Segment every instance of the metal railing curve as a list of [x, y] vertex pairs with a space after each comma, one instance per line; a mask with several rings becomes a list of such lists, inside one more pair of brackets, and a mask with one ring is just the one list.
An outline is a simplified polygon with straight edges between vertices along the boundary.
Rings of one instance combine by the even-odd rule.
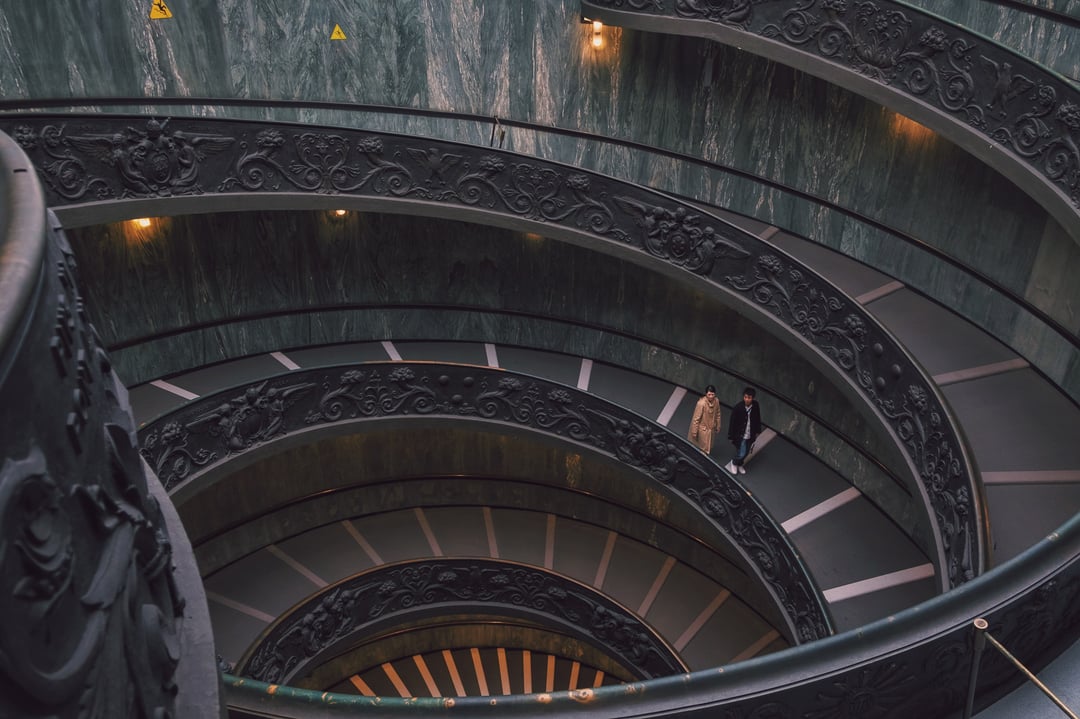
[[635, 676], [644, 679], [685, 673], [687, 668], [673, 648], [645, 621], [600, 591], [548, 569], [503, 560], [450, 557], [442, 557], [384, 565], [359, 573], [314, 593], [282, 615], [249, 647], [234, 669], [235, 674], [262, 681], [287, 684], [312, 671], [319, 664], [350, 650], [374, 631], [384, 632], [416, 621], [417, 614], [437, 613], [456, 616], [471, 613], [528, 620], [585, 641], [608, 655]]
[[272, 451], [273, 444], [299, 434], [311, 439], [320, 430], [334, 430], [371, 420], [390, 418], [446, 418], [494, 423], [553, 435], [590, 448], [675, 491], [711, 521], [730, 542], [747, 571], [766, 587], [789, 624], [787, 633], [800, 643], [830, 635], [832, 623], [818, 588], [785, 532], [739, 482], [694, 446], [666, 428], [603, 399], [557, 383], [504, 370], [439, 363], [387, 362], [293, 371], [194, 400], [139, 429], [141, 454], [170, 493], [184, 487], [194, 492], [200, 477], [220, 472], [227, 463], [254, 451]]
[[97, 206], [134, 201], [167, 213], [242, 206], [244, 201], [279, 207], [285, 195], [328, 207], [352, 201], [382, 211], [404, 211], [500, 224], [571, 240], [598, 242], [605, 250], [699, 285], [755, 319], [844, 380], [840, 383], [875, 412], [904, 454], [917, 484], [939, 547], [933, 560], [945, 587], [956, 587], [986, 569], [989, 551], [982, 487], [962, 434], [935, 383], [887, 329], [855, 301], [808, 267], [756, 236], [690, 204], [646, 188], [568, 166], [497, 149], [361, 130], [236, 121], [109, 116], [62, 118], [37, 115], [19, 118], [12, 135], [35, 161], [50, 203], [59, 206]]
[[843, 0], [779, 0], [772, 2], [693, 0], [582, 0], [582, 13], [612, 24], [645, 31], [706, 37], [787, 64], [887, 105], [942, 133], [1006, 176], [1043, 205], [1076, 241], [1080, 240], [1080, 90], [1065, 78], [1005, 46], [943, 18], [896, 1], [858, 2]]
[[[953, 591], [857, 630], [729, 666], [627, 685], [564, 692], [496, 697], [426, 698], [366, 697], [298, 690], [225, 674], [227, 705], [283, 718], [356, 716], [395, 719], [424, 711], [444, 716], [536, 718], [587, 714], [598, 719], [665, 717], [669, 719], [704, 719], [708, 717], [880, 717], [884, 719], [959, 716], [966, 704], [974, 659], [972, 619], [983, 616], [996, 636], [1027, 666], [1040, 667], [1080, 637], [1080, 519], [1079, 515], [1026, 552]], [[983, 658], [972, 691], [975, 709], [982, 710], [1024, 679], [1010, 662], [997, 655]]]

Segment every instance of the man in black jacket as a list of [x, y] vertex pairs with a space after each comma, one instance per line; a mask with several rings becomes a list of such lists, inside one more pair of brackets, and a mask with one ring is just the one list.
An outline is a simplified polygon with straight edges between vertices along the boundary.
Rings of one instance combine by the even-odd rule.
[[736, 455], [724, 468], [732, 474], [745, 474], [744, 462], [752, 450], [757, 437], [761, 431], [761, 419], [759, 405], [755, 399], [756, 391], [751, 387], [745, 387], [743, 397], [743, 402], [734, 406], [732, 410], [731, 419], [728, 425], [728, 438], [736, 448]]

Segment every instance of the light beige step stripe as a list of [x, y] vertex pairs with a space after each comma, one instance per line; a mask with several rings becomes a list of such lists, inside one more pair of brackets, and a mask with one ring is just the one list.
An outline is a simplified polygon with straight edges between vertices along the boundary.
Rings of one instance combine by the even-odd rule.
[[228, 598], [222, 595], [212, 591], [206, 591], [206, 595], [208, 599], [217, 603], [235, 610], [249, 616], [260, 620], [268, 624], [275, 621], [276, 617], [267, 613], [263, 612], [248, 605]]
[[935, 574], [933, 565], [928, 563], [922, 565], [847, 584], [823, 591], [823, 596], [827, 602], [832, 603], [849, 599], [885, 589], [931, 577]]
[[790, 534], [846, 504], [862, 496], [858, 489], [851, 487], [813, 506], [782, 523], [782, 527], [785, 532]]
[[675, 564], [676, 560], [674, 557], [668, 557], [660, 569], [650, 589], [646, 595], [638, 609], [637, 614], [641, 617], [645, 617]]
[[323, 588], [330, 584], [320, 577], [312, 570], [276, 545], [270, 545], [266, 548], [268, 552], [312, 582], [316, 587]]
[[184, 389], [178, 386], [163, 380], [155, 380], [150, 383], [151, 385], [175, 395], [187, 400], [197, 399], [199, 395]]
[[985, 472], [980, 473], [984, 484], [1000, 485], [1005, 484], [1039, 484], [1080, 483], [1080, 470], [1032, 470], [1030, 471]]
[[746, 660], [756, 656], [770, 644], [780, 637], [779, 632], [773, 629], [761, 637], [733, 658], [727, 663], [733, 663]]
[[299, 365], [292, 360], [283, 353], [278, 351], [270, 352], [270, 356], [280, 363], [283, 366], [292, 371], [299, 369]]
[[431, 697], [441, 697], [442, 694], [422, 655], [417, 654], [413, 656], [414, 663], [419, 671]]
[[865, 305], [869, 303], [882, 298], [904, 288], [904, 284], [898, 281], [893, 281], [860, 295], [855, 298], [858, 303]]
[[349, 533], [372, 562], [377, 566], [381, 565], [385, 563], [378, 553], [363, 536], [350, 520], [343, 520], [341, 524]]
[[450, 650], [443, 650], [442, 655], [445, 663], [457, 696], [463, 698], [466, 694], [460, 674], [456, 665], [456, 662]]
[[933, 380], [940, 386], [946, 386], [954, 383], [993, 376], [1007, 372], [1028, 368], [1030, 364], [1022, 358], [1016, 358], [1010, 360], [967, 368], [950, 372], [934, 375]]
[[682, 651], [697, 634], [707, 622], [724, 603], [730, 596], [730, 591], [723, 588], [704, 610], [701, 611], [691, 624], [675, 642], [673, 646], [676, 651]]
[[686, 395], [688, 390], [682, 387], [675, 387], [672, 392], [663, 409], [657, 418], [657, 423], [666, 427]]

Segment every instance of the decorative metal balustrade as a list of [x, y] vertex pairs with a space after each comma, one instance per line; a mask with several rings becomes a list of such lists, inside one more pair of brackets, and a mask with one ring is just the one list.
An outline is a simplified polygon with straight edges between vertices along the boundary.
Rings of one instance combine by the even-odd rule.
[[[971, 617], [986, 616], [991, 631], [1024, 662], [1035, 667], [1075, 640], [1080, 628], [1080, 522], [1076, 518], [1052, 536], [1013, 561], [935, 600], [858, 631], [730, 667], [615, 689], [583, 690], [564, 695], [501, 698], [497, 701], [458, 699], [453, 710], [472, 716], [490, 711], [521, 716], [588, 711], [591, 716], [841, 717], [857, 712], [872, 716], [946, 715], [961, 708], [971, 667]], [[3, 392], [19, 391], [20, 400], [4, 396], [4, 407], [24, 407], [24, 413], [6, 412], [19, 433], [31, 429], [41, 435], [36, 441], [71, 443], [68, 425], [78, 428], [84, 419], [83, 436], [106, 437], [95, 394], [110, 382], [97, 382], [104, 370], [79, 312], [58, 322], [54, 302], [59, 288], [40, 285], [59, 264], [62, 253], [28, 265], [34, 278], [22, 301], [3, 304]], [[153, 676], [170, 652], [154, 652], [133, 670], [119, 651], [91, 658], [94, 646], [119, 647], [115, 642], [96, 645], [75, 626], [70, 636], [89, 639], [79, 644], [78, 663], [52, 661], [69, 673], [48, 675], [64, 682], [50, 686], [21, 681], [14, 688], [5, 667], [3, 699], [23, 715], [75, 716], [76, 709], [61, 704], [75, 696], [80, 712], [89, 700], [105, 714], [122, 714], [131, 704], [113, 707], [112, 702], [142, 701], [159, 686], [169, 687], [168, 671]], [[248, 691], [269, 702], [280, 716], [299, 716], [315, 707], [326, 716], [355, 712], [360, 707], [370, 717], [449, 708], [443, 700], [360, 699], [311, 693], [302, 700], [307, 708], [293, 715], [285, 700], [301, 693], [228, 677], [229, 693]], [[106, 626], [104, 615], [121, 604], [92, 601], [141, 586], [140, 572], [159, 565], [141, 563], [153, 554], [156, 540], [142, 545], [129, 580], [91, 585], [97, 594], [78, 594], [96, 629], [119, 632], [137, 643], [156, 634], [136, 631], [159, 623], [156, 637], [169, 637], [166, 627], [174, 613], [167, 595], [157, 595], [158, 611], [142, 611], [140, 624], [129, 617]], [[99, 490], [61, 494], [60, 510], [69, 509], [75, 496], [99, 500], [107, 520], [93, 539], [152, 537], [138, 519], [141, 504], [145, 518], [153, 517], [152, 502], [133, 501], [140, 493], [113, 494], [114, 485], [102, 482]], [[1005, 660], [988, 659], [979, 671], [975, 705], [982, 707], [1012, 685], [1013, 669]], [[28, 378], [55, 365], [56, 353], [28, 353], [39, 339], [61, 351], [73, 351], [71, 370], [39, 399]], [[84, 561], [88, 553], [79, 550], [70, 585], [61, 581], [57, 596], [72, 597], [94, 566], [93, 578], [116, 577], [109, 567]], [[11, 503], [8, 487], [30, 487], [6, 474], [0, 486], [9, 498], [3, 524], [5, 546], [12, 547], [11, 531], [21, 535], [25, 505]], [[28, 659], [29, 668], [48, 665], [40, 645], [13, 647], [4, 638], [5, 655]], [[20, 601], [36, 602], [57, 584], [37, 580], [24, 583]], [[39, 531], [66, 514], [45, 512], [28, 537], [63, 536]], [[46, 408], [69, 408], [70, 399], [79, 399], [58, 425]], [[49, 651], [71, 646], [62, 627]], [[75, 381], [89, 382], [90, 394], [75, 395]], [[148, 586], [165, 589], [169, 584], [159, 572]], [[77, 474], [93, 475], [94, 462], [83, 461]], [[47, 464], [71, 452], [42, 452]], [[108, 694], [102, 688], [106, 679], [125, 689]], [[146, 704], [138, 704], [135, 715], [152, 716]], [[64, 579], [63, 571], [33, 576]], [[25, 635], [34, 617], [16, 629]], [[4, 575], [17, 583], [27, 574]], [[20, 434], [4, 429], [5, 441]], [[62, 338], [76, 338], [69, 347]], [[6, 560], [20, 555], [4, 552]]]
[[642, 680], [684, 673], [686, 669], [673, 650], [645, 623], [599, 592], [553, 572], [503, 561], [476, 559], [443, 558], [385, 566], [355, 576], [324, 589], [278, 619], [245, 654], [234, 673], [262, 681], [287, 684], [323, 660], [347, 650], [353, 643], [377, 630], [384, 631], [428, 611], [451, 615], [473, 612], [535, 622], [594, 645]]
[[[103, 716], [151, 718], [175, 715], [183, 645], [185, 597], [201, 596], [201, 588], [180, 588], [175, 578], [173, 541], [138, 454], [127, 397], [85, 313], [72, 251], [44, 204], [29, 161], [7, 137], [0, 135], [0, 316], [0, 534], [0, 716], [67, 718]], [[217, 691], [201, 688], [194, 705], [209, 713], [216, 711]], [[211, 670], [182, 675], [189, 681], [213, 679]]]
[[1080, 90], [1066, 79], [1003, 46], [940, 17], [890, 0], [582, 0], [583, 14], [620, 25], [643, 30], [711, 37], [805, 70], [891, 106], [935, 128], [1010, 177], [1038, 200], [1080, 241]]
[[766, 325], [780, 324], [795, 344], [830, 364], [891, 429], [915, 474], [940, 548], [935, 562], [949, 588], [968, 581], [984, 569], [988, 552], [981, 493], [966, 447], [935, 384], [893, 337], [862, 307], [804, 265], [759, 238], [693, 206], [642, 187], [543, 160], [489, 148], [373, 132], [276, 124], [193, 119], [161, 120], [142, 117], [54, 117], [37, 115], [2, 118], [0, 129], [9, 132], [34, 159], [50, 205], [89, 207], [132, 200], [182, 201], [185, 212], [206, 196], [235, 198], [235, 208], [281, 195], [308, 194], [367, 202], [371, 207], [501, 223], [556, 236], [606, 241], [608, 250], [702, 281], [742, 311], [764, 317]]
[[600, 398], [549, 381], [483, 367], [426, 363], [392, 362], [295, 371], [195, 400], [139, 429], [142, 455], [170, 491], [241, 455], [297, 433], [344, 423], [392, 417], [472, 419], [520, 427], [564, 438], [599, 451], [686, 497], [728, 537], [746, 567], [767, 587], [789, 623], [789, 631], [799, 643], [830, 635], [832, 625], [815, 585], [784, 532], [738, 482], [687, 441], [667, 429]]
[[[1077, 516], [1056, 533], [1021, 556], [950, 593], [860, 629], [731, 666], [621, 686], [490, 698], [422, 699], [372, 698], [298, 690], [232, 676], [225, 677], [228, 706], [281, 717], [367, 716], [382, 719], [406, 717], [419, 711], [468, 716], [530, 717], [583, 716], [606, 719], [637, 717], [767, 719], [878, 717], [885, 719], [960, 716], [967, 703], [974, 655], [972, 617], [984, 617], [991, 631], [1019, 661], [1036, 668], [1080, 637], [1080, 520]], [[1014, 687], [1020, 677], [1013, 664], [999, 653], [983, 657], [970, 692], [979, 711]]]

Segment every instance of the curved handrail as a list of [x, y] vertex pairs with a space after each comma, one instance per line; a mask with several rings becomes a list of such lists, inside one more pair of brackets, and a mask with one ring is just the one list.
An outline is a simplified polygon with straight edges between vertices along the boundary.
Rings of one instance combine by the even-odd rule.
[[46, 208], [44, 198], [29, 159], [10, 137], [0, 131], [0, 221], [4, 222], [0, 228], [0, 385], [3, 384], [33, 315], [31, 308], [44, 283], [43, 264], [47, 243]]
[[[758, 389], [779, 398], [781, 394], [773, 387], [757, 378], [752, 378], [730, 368], [717, 368], [713, 360], [702, 354], [664, 342], [653, 337], [646, 337], [615, 327], [560, 317], [557, 321], [563, 325], [586, 328], [649, 345], [717, 369], [736, 379], [740, 386], [753, 385]], [[912, 497], [912, 491], [899, 475], [850, 434], [830, 425], [824, 416], [806, 403], [784, 397], [784, 402], [795, 411], [833, 434], [870, 466], [888, 478], [894, 487], [908, 497]], [[289, 308], [278, 311], [244, 314], [236, 313], [225, 319], [193, 323], [180, 328], [171, 329], [109, 345], [107, 349], [112, 352], [164, 338], [178, 337], [191, 332], [223, 328], [233, 324], [298, 314], [298, 310]], [[472, 305], [438, 304], [403, 304], [389, 303], [377, 304], [349, 303], [323, 306], [307, 305], [303, 311], [314, 313], [325, 311], [382, 309], [391, 310], [409, 309], [422, 312], [476, 311]], [[484, 314], [519, 319], [538, 319], [556, 322], [551, 316], [516, 310], [484, 308]]]
[[839, 374], [848, 388], [877, 413], [892, 432], [918, 480], [940, 548], [934, 562], [948, 587], [960, 585], [985, 569], [989, 552], [984, 503], [973, 459], [938, 388], [900, 343], [864, 308], [805, 265], [745, 230], [662, 193], [564, 165], [501, 150], [384, 133], [241, 121], [99, 116], [75, 121], [38, 116], [21, 118], [14, 138], [33, 154], [52, 204], [105, 203], [140, 199], [184, 209], [198, 208], [208, 189], [238, 205], [241, 199], [281, 205], [276, 195], [311, 196], [329, 206], [349, 200], [377, 208], [484, 221], [541, 232], [561, 239], [601, 241], [609, 251], [703, 285], [779, 331], [779, 336]]
[[321, 589], [276, 619], [245, 652], [233, 671], [238, 675], [262, 681], [286, 684], [354, 639], [375, 630], [412, 622], [420, 611], [454, 615], [475, 612], [498, 616], [519, 615], [545, 625], [554, 626], [601, 649], [637, 677], [645, 679], [685, 673], [688, 669], [671, 646], [647, 623], [603, 593], [551, 570], [497, 559], [443, 557], [381, 565]]
[[366, 420], [393, 417], [446, 417], [508, 424], [569, 439], [598, 451], [678, 492], [712, 520], [781, 607], [798, 642], [830, 635], [832, 623], [815, 584], [792, 543], [763, 507], [739, 483], [693, 445], [659, 425], [598, 397], [546, 380], [497, 369], [436, 363], [388, 362], [293, 371], [195, 400], [139, 429], [141, 453], [170, 493], [241, 455], [292, 435]]
[[[186, 617], [197, 623], [201, 613], [184, 611], [185, 602], [202, 599], [201, 586], [179, 589], [175, 565], [191, 568], [191, 550], [182, 537], [172, 543], [170, 533], [180, 528], [166, 519], [138, 454], [127, 395], [114, 372], [84, 311], [73, 254], [53, 215], [49, 214], [29, 160], [8, 137], [0, 135], [0, 606], [0, 716], [76, 716], [90, 706], [102, 716], [123, 716], [136, 704], [145, 715], [173, 716], [181, 706], [204, 713], [216, 711], [217, 686], [194, 690], [193, 685], [215, 678], [209, 645], [199, 646]], [[177, 696], [177, 680], [190, 681]], [[116, 692], [116, 678], [127, 686]]]
[[[662, 716], [677, 719], [719, 715], [752, 717], [955, 716], [963, 709], [971, 668], [972, 618], [986, 618], [995, 636], [1029, 666], [1038, 666], [1080, 636], [1080, 519], [1079, 515], [1026, 552], [953, 591], [862, 628], [727, 667], [634, 684], [566, 692], [487, 698], [373, 698], [300, 690], [224, 675], [228, 704], [256, 709], [281, 717], [324, 716], [359, 716], [394, 719], [425, 711], [466, 717], [491, 716], [537, 719], [563, 713], [577, 714], [585, 704], [590, 717], [601, 719]], [[993, 701], [1022, 679], [1009, 662], [990, 657], [982, 661], [976, 685], [977, 709]]]
[[792, 66], [904, 112], [945, 135], [1011, 179], [1053, 214], [1078, 244], [1080, 236], [1080, 90], [1062, 76], [1004, 46], [945, 19], [894, 0], [859, 2], [844, 0], [781, 0], [765, 3], [737, 0], [719, 3], [708, 0], [581, 0], [584, 14], [615, 24], [648, 31], [708, 37]]
[[[1015, 291], [975, 268], [965, 264], [946, 252], [901, 230], [827, 198], [755, 173], [684, 152], [677, 151], [634, 140], [521, 120], [469, 113], [408, 107], [310, 100], [299, 101], [243, 98], [181, 97], [159, 97], [87, 96], [76, 101], [71, 98], [51, 98], [0, 100], [0, 113], [51, 108], [98, 107], [249, 107], [271, 109], [321, 109], [359, 114], [373, 113], [454, 120], [512, 127], [626, 148], [688, 163], [743, 179], [821, 206], [895, 238], [964, 273], [1009, 301], [1051, 329], [1065, 341], [1080, 349], [1080, 338], [1059, 321]], [[684, 201], [702, 203], [700, 199], [676, 193], [668, 193]]]

